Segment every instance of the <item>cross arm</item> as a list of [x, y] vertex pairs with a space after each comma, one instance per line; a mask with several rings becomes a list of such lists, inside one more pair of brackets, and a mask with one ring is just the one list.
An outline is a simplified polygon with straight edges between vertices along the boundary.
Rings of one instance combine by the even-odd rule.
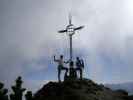
[[83, 28], [84, 28], [84, 26], [80, 26], [76, 28], [73, 29], [75, 30], [79, 30]]
[[62, 33], [67, 32], [67, 30], [59, 30], [58, 33]]

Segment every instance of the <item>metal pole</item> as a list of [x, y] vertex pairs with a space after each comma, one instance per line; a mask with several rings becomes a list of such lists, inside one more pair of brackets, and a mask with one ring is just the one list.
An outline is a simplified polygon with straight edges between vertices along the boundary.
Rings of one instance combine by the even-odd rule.
[[69, 35], [70, 39], [70, 61], [72, 61], [72, 55], [73, 57], [72, 52], [72, 35]]

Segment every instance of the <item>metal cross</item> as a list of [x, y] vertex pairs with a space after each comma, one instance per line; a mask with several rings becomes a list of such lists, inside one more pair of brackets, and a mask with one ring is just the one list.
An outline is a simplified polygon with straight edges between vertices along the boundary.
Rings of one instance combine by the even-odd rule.
[[72, 61], [73, 57], [72, 43], [72, 37], [75, 33], [75, 31], [79, 30], [85, 27], [83, 26], [75, 27], [72, 23], [72, 17], [69, 13], [69, 25], [66, 26], [66, 29], [57, 31], [60, 33], [67, 33], [69, 37], [70, 43], [70, 61]]

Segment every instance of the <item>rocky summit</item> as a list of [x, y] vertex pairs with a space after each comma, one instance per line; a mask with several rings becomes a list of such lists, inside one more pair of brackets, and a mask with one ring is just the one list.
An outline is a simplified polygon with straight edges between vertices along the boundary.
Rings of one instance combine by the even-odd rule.
[[34, 94], [33, 100], [133, 100], [132, 97], [133, 96], [128, 96], [128, 93], [126, 91], [122, 90], [120, 90], [114, 91], [109, 88], [108, 88], [103, 85], [99, 85], [94, 82], [93, 81], [88, 79], [84, 79], [80, 80], [81, 79], [76, 79], [74, 80], [67, 80], [63, 82], [50, 82], [45, 85], [38, 91]]

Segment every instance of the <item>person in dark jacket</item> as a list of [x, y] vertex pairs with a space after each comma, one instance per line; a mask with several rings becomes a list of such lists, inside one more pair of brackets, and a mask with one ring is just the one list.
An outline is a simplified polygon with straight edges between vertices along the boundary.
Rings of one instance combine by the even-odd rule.
[[79, 71], [80, 75], [80, 79], [82, 79], [83, 75], [81, 74], [83, 74], [84, 62], [81, 58], [80, 60], [78, 56], [76, 59], [76, 70]]

